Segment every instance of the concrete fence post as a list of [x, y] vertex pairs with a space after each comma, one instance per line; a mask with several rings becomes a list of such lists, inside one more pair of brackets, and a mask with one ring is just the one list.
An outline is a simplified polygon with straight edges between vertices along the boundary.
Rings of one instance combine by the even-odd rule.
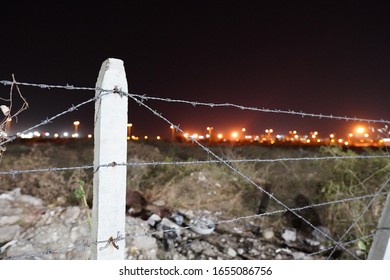
[[380, 219], [378, 225], [377, 231], [374, 238], [372, 245], [369, 252], [368, 259], [371, 260], [390, 260], [390, 192], [387, 196], [387, 200], [385, 205]]
[[[127, 96], [121, 95], [119, 91], [128, 92], [126, 76], [122, 60], [110, 58], [102, 63], [96, 85], [97, 88], [102, 90], [96, 90], [96, 96], [99, 96], [95, 103], [94, 151], [94, 165], [98, 166], [106, 164], [112, 164], [108, 167], [102, 167], [94, 169], [93, 184], [92, 232], [92, 241], [115, 240], [119, 235], [125, 237], [125, 206], [126, 184], [126, 174], [127, 170], [126, 166], [117, 166], [118, 163], [125, 163], [127, 160], [127, 120], [128, 100]], [[120, 238], [119, 242], [114, 242], [98, 243], [92, 247], [92, 259], [113, 259], [117, 260], [124, 259], [125, 240]], [[106, 93], [104, 90], [111, 90]]]

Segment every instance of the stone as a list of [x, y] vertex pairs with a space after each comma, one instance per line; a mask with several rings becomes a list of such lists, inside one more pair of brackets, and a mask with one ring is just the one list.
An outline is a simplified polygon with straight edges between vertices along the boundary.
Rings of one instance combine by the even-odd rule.
[[150, 226], [155, 227], [157, 223], [161, 221], [161, 217], [160, 216], [156, 214], [153, 214], [148, 218], [147, 222]]
[[227, 248], [225, 248], [224, 253], [233, 258], [237, 256], [237, 253], [233, 248], [229, 247]]
[[132, 244], [132, 246], [133, 246], [143, 253], [147, 260], [148, 259], [155, 259], [158, 245], [157, 247], [156, 239], [151, 237], [143, 236], [134, 237]]
[[275, 256], [275, 260], [281, 260], [284, 258], [279, 254], [278, 254]]
[[173, 213], [171, 217], [171, 218], [177, 225], [181, 226], [183, 224], [184, 220], [184, 216], [180, 213], [176, 212], [177, 213]]
[[305, 238], [305, 242], [309, 245], [313, 247], [319, 246], [320, 244], [320, 242], [319, 241], [307, 238], [306, 240]]
[[42, 206], [43, 204], [42, 200], [39, 198], [34, 197], [29, 195], [22, 195], [17, 199], [19, 200], [23, 202], [23, 203], [30, 204], [34, 206]]
[[282, 253], [290, 254], [292, 253], [290, 249], [286, 248], [279, 248], [275, 250], [276, 255], [277, 254]]
[[0, 195], [0, 200], [5, 200], [14, 201], [17, 197], [21, 196], [21, 189], [19, 188], [15, 188], [14, 190], [4, 193]]
[[175, 233], [179, 236], [182, 234], [182, 230], [181, 227], [174, 222], [167, 218], [163, 218], [161, 221], [161, 226], [165, 226], [167, 228], [173, 229]]
[[[11, 215], [12, 213], [10, 212], [11, 204], [8, 199], [2, 198], [4, 199], [0, 199], [0, 215]], [[5, 194], [1, 195], [0, 196], [0, 197], [4, 195]]]
[[210, 246], [209, 244], [205, 243], [205, 247], [202, 253], [203, 253], [203, 255], [210, 257], [217, 257], [219, 252], [214, 246]]
[[126, 232], [132, 234], [133, 236], [126, 239], [126, 246], [130, 248], [129, 256], [133, 259], [149, 259], [149, 260], [157, 258], [158, 249], [157, 240], [154, 238], [146, 235], [149, 231], [149, 226], [147, 222], [140, 219], [129, 216], [126, 219]]
[[297, 237], [296, 231], [297, 230], [293, 228], [291, 229], [285, 229], [282, 234], [283, 235], [281, 235], [283, 239], [287, 242], [292, 242], [296, 241], [296, 235]]
[[191, 243], [190, 248], [193, 252], [197, 254], [201, 253], [204, 249], [200, 241], [199, 240], [195, 240]]
[[302, 252], [292, 252], [291, 255], [292, 255], [294, 260], [304, 260], [306, 256], [306, 254]]
[[0, 227], [2, 227], [6, 225], [11, 225], [17, 223], [20, 219], [20, 217], [18, 216], [4, 216], [0, 217]]
[[253, 248], [251, 250], [250, 248], [249, 254], [253, 255], [251, 256], [255, 256], [259, 255], [259, 251]]
[[195, 215], [193, 210], [186, 210], [184, 211], [179, 211], [182, 213], [189, 219], [190, 219], [190, 220], [195, 218]]
[[206, 182], [207, 180], [205, 176], [202, 172], [199, 172], [198, 177], [198, 182]]
[[64, 223], [68, 225], [73, 224], [78, 222], [78, 219], [80, 215], [81, 211], [80, 207], [76, 206], [71, 206], [66, 208], [65, 209], [65, 210], [60, 216]]
[[268, 240], [272, 239], [275, 235], [273, 230], [271, 229], [266, 229], [262, 231], [262, 235], [264, 239]]
[[237, 250], [237, 254], [239, 255], [243, 255], [245, 252], [246, 251], [242, 248], [238, 248]]
[[18, 225], [5, 225], [7, 226], [0, 227], [0, 244], [9, 242], [10, 241], [14, 239], [20, 232], [20, 226]]

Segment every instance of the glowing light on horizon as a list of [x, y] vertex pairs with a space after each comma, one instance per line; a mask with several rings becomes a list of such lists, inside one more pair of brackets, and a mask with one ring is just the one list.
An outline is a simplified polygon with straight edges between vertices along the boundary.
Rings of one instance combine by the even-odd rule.
[[365, 128], [360, 126], [356, 128], [356, 132], [360, 134], [363, 134], [365, 132]]

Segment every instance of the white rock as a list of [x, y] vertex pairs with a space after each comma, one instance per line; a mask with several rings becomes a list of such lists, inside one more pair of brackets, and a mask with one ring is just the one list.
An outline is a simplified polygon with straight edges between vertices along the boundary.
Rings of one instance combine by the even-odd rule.
[[200, 241], [199, 240], [195, 240], [191, 243], [190, 248], [193, 252], [197, 254], [201, 253], [204, 249]]
[[178, 236], [180, 236], [182, 232], [182, 228], [178, 225], [172, 221], [167, 218], [163, 218], [161, 221], [161, 226], [165, 226], [169, 228], [174, 229]]
[[278, 254], [282, 252], [287, 254], [291, 254], [292, 253], [290, 249], [286, 248], [279, 248], [275, 250], [275, 253]]
[[293, 256], [294, 260], [301, 260], [305, 259], [306, 254], [302, 252], [294, 252], [290, 254]]
[[320, 244], [320, 242], [316, 240], [314, 240], [307, 238], [305, 241], [307, 244], [314, 247], [315, 246], [319, 246]]
[[20, 233], [20, 226], [18, 225], [6, 225], [8, 226], [1, 227], [0, 230], [0, 243], [6, 243], [14, 239], [14, 237]]
[[233, 248], [229, 247], [225, 249], [225, 253], [231, 257], [233, 257], [233, 258], [237, 256], [237, 253]]
[[237, 248], [237, 252], [239, 255], [243, 255], [245, 252], [246, 251], [242, 248], [239, 248], [238, 250]]
[[207, 180], [205, 176], [202, 172], [199, 172], [198, 177], [198, 182], [206, 182]]
[[20, 219], [20, 217], [18, 216], [2, 216], [4, 217], [0, 217], [0, 227], [7, 225], [11, 225], [17, 223]]
[[160, 216], [156, 214], [152, 214], [148, 219], [147, 222], [150, 226], [154, 227], [157, 223], [161, 221], [161, 217]]
[[283, 239], [287, 242], [294, 242], [296, 239], [296, 229], [292, 228], [293, 229], [285, 229], [282, 234], [283, 235], [281, 235]]
[[252, 248], [249, 252], [251, 255], [255, 256], [259, 255], [259, 251], [257, 251], [257, 250]]
[[272, 239], [275, 235], [273, 230], [271, 229], [266, 229], [262, 231], [262, 236], [267, 240], [268, 240]]
[[283, 259], [281, 255], [279, 254], [278, 253], [275, 257], [275, 260], [282, 260]]

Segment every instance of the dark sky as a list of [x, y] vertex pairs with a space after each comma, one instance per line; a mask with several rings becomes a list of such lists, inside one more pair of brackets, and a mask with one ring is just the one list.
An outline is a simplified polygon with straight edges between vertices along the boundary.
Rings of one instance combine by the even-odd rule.
[[[37, 1], [28, 1], [22, 4], [15, 0], [2, 3], [0, 14], [1, 38], [0, 51], [0, 80], [10, 80], [13, 73], [18, 81], [38, 83], [94, 87], [101, 64], [108, 56], [124, 60], [130, 92], [154, 96], [217, 103], [229, 102], [254, 107], [298, 111], [375, 119], [390, 119], [390, 78], [390, 1], [262, 1], [52, 1], [41, 4]], [[235, 128], [247, 127], [248, 133], [259, 133], [271, 127], [277, 132], [283, 133], [293, 129], [304, 132], [315, 130], [325, 133], [347, 131], [355, 123], [222, 108], [210, 108], [158, 102], [147, 103], [185, 131], [204, 130], [208, 126], [213, 126], [215, 131], [227, 132]], [[94, 96], [94, 92], [55, 90], [20, 87], [31, 108], [19, 115], [18, 123], [12, 125], [13, 132], [26, 128]], [[169, 126], [148, 111], [129, 100], [129, 122], [133, 123], [133, 134], [170, 135]], [[53, 132], [73, 129], [73, 120], [81, 120], [80, 133], [93, 132], [93, 103], [71, 113], [40, 129]], [[0, 85], [0, 96], [7, 96], [10, 88]]]

